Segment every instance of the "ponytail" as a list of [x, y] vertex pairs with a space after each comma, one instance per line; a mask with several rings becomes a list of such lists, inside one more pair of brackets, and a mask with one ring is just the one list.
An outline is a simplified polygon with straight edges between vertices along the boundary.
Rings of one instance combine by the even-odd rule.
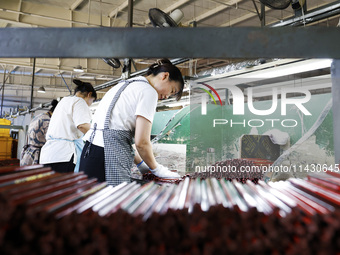
[[155, 76], [163, 72], [168, 72], [169, 74], [169, 80], [172, 81], [179, 82], [180, 84], [180, 89], [178, 93], [176, 94], [176, 98], [177, 102], [181, 98], [184, 86], [184, 81], [182, 75], [180, 71], [176, 66], [172, 64], [170, 60], [166, 58], [162, 58], [164, 59], [157, 60], [154, 64], [150, 65], [148, 70], [147, 71], [146, 76], [151, 75]]
[[92, 92], [92, 97], [96, 99], [95, 100], [97, 99], [97, 94], [92, 85], [90, 84], [92, 83], [84, 82], [83, 82], [77, 79], [75, 79], [74, 78], [73, 83], [77, 85], [77, 86], [74, 93], [75, 95], [78, 91], [79, 92], [85, 95], [86, 95], [91, 92]]
[[51, 107], [49, 111], [53, 113], [55, 108], [56, 108], [56, 107], [58, 103], [59, 102], [55, 99], [53, 99], [51, 103]]

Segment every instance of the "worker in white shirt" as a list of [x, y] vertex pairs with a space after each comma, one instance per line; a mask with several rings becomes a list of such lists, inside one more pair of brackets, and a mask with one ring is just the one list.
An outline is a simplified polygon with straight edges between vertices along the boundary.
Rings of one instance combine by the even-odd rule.
[[[176, 95], [178, 101], [181, 97], [184, 85], [183, 77], [179, 69], [167, 59], [161, 59], [150, 66], [145, 77], [141, 76], [124, 81], [116, 85], [108, 91], [100, 102], [94, 115], [90, 131], [85, 135], [84, 139], [87, 140], [81, 157], [80, 170], [85, 172], [89, 177], [94, 177], [101, 181], [105, 181], [114, 186], [118, 185], [123, 182], [131, 182], [130, 175], [133, 161], [137, 164], [138, 168], [143, 173], [150, 171], [157, 176], [163, 178], [176, 178], [180, 177], [177, 173], [171, 172], [168, 168], [157, 163], [154, 157], [150, 139], [152, 124], [157, 105], [157, 101]], [[132, 146], [132, 140], [134, 136], [137, 151], [140, 156], [134, 157], [134, 152]]]
[[87, 82], [83, 82], [79, 80], [72, 80], [76, 85], [74, 96], [64, 97], [58, 104], [51, 118], [48, 130], [46, 136], [47, 141], [42, 148], [40, 158], [40, 163], [51, 166], [52, 170], [59, 172], [70, 172], [77, 171], [76, 164], [79, 166], [81, 153], [84, 145], [82, 138], [85, 133], [90, 129], [91, 115], [89, 107], [97, 97], [96, 92], [91, 84]]

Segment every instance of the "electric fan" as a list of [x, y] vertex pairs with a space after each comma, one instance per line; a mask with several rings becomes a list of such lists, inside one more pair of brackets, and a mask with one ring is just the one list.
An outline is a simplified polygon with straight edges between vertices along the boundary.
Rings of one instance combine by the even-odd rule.
[[103, 61], [112, 67], [115, 68], [115, 69], [120, 67], [121, 65], [120, 61], [118, 60], [120, 59], [112, 58], [103, 58]]
[[154, 27], [177, 27], [179, 23], [183, 17], [184, 16], [182, 11], [178, 9], [175, 10], [169, 15], [157, 8], [153, 8], [149, 10], [149, 18], [151, 22]]
[[281, 10], [285, 9], [291, 4], [293, 9], [296, 10], [300, 9], [305, 4], [305, 0], [260, 0], [260, 2], [269, 7], [273, 9]]

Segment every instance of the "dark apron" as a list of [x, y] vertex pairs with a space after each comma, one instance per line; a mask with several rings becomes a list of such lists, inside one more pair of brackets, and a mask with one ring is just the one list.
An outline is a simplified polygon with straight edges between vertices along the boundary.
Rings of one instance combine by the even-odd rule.
[[[116, 186], [124, 182], [131, 182], [131, 170], [134, 157], [134, 151], [132, 147], [132, 140], [133, 136], [132, 131], [128, 130], [115, 130], [109, 128], [110, 117], [113, 109], [116, 103], [124, 89], [131, 83], [137, 81], [148, 83], [147, 81], [143, 80], [134, 80], [130, 81], [125, 81], [125, 84], [119, 89], [111, 102], [106, 115], [103, 132], [104, 147], [105, 169], [105, 174], [106, 182], [110, 185]], [[91, 134], [89, 141], [90, 143], [87, 149], [89, 151], [92, 142], [95, 134], [97, 124], [95, 122], [92, 134]]]

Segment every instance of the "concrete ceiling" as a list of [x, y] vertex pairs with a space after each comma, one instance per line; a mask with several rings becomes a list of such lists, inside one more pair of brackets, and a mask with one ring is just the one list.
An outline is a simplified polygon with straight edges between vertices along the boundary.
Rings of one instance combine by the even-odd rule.
[[[126, 27], [128, 23], [128, 0], [1, 0], [0, 5], [0, 27]], [[181, 22], [182, 26], [190, 26], [195, 21], [198, 27], [234, 26], [250, 26], [261, 27], [261, 22], [255, 9], [254, 2], [260, 11], [261, 7], [259, 0], [199, 0], [134, 0], [133, 5], [133, 27], [152, 27], [148, 18], [148, 12], [150, 8], [158, 8], [169, 14], [176, 9], [180, 9], [185, 14]], [[36, 59], [34, 81], [33, 106], [45, 103], [54, 98], [68, 95], [73, 88], [71, 80], [76, 77], [90, 82], [94, 85], [98, 85], [121, 76], [122, 72], [121, 68], [115, 69], [106, 64], [102, 59]], [[0, 80], [1, 86], [5, 80], [4, 101], [4, 108], [30, 105], [30, 98], [33, 69], [33, 59], [0, 59]], [[236, 60], [224, 59], [195, 59], [179, 66], [185, 75], [191, 75], [208, 69], [227, 65]], [[265, 7], [266, 26], [294, 16], [294, 10], [290, 7], [284, 10], [275, 10]], [[307, 0], [307, 12], [332, 3], [336, 3], [340, 1], [312, 0]], [[339, 19], [338, 15], [313, 23], [314, 26], [337, 26]], [[135, 68], [132, 68], [132, 72], [146, 68], [154, 60], [146, 59], [135, 59]], [[72, 71], [79, 64], [84, 70], [83, 74]], [[47, 93], [43, 94], [37, 93], [37, 89], [41, 86], [45, 87]], [[104, 94], [105, 90], [99, 92], [99, 98]]]

